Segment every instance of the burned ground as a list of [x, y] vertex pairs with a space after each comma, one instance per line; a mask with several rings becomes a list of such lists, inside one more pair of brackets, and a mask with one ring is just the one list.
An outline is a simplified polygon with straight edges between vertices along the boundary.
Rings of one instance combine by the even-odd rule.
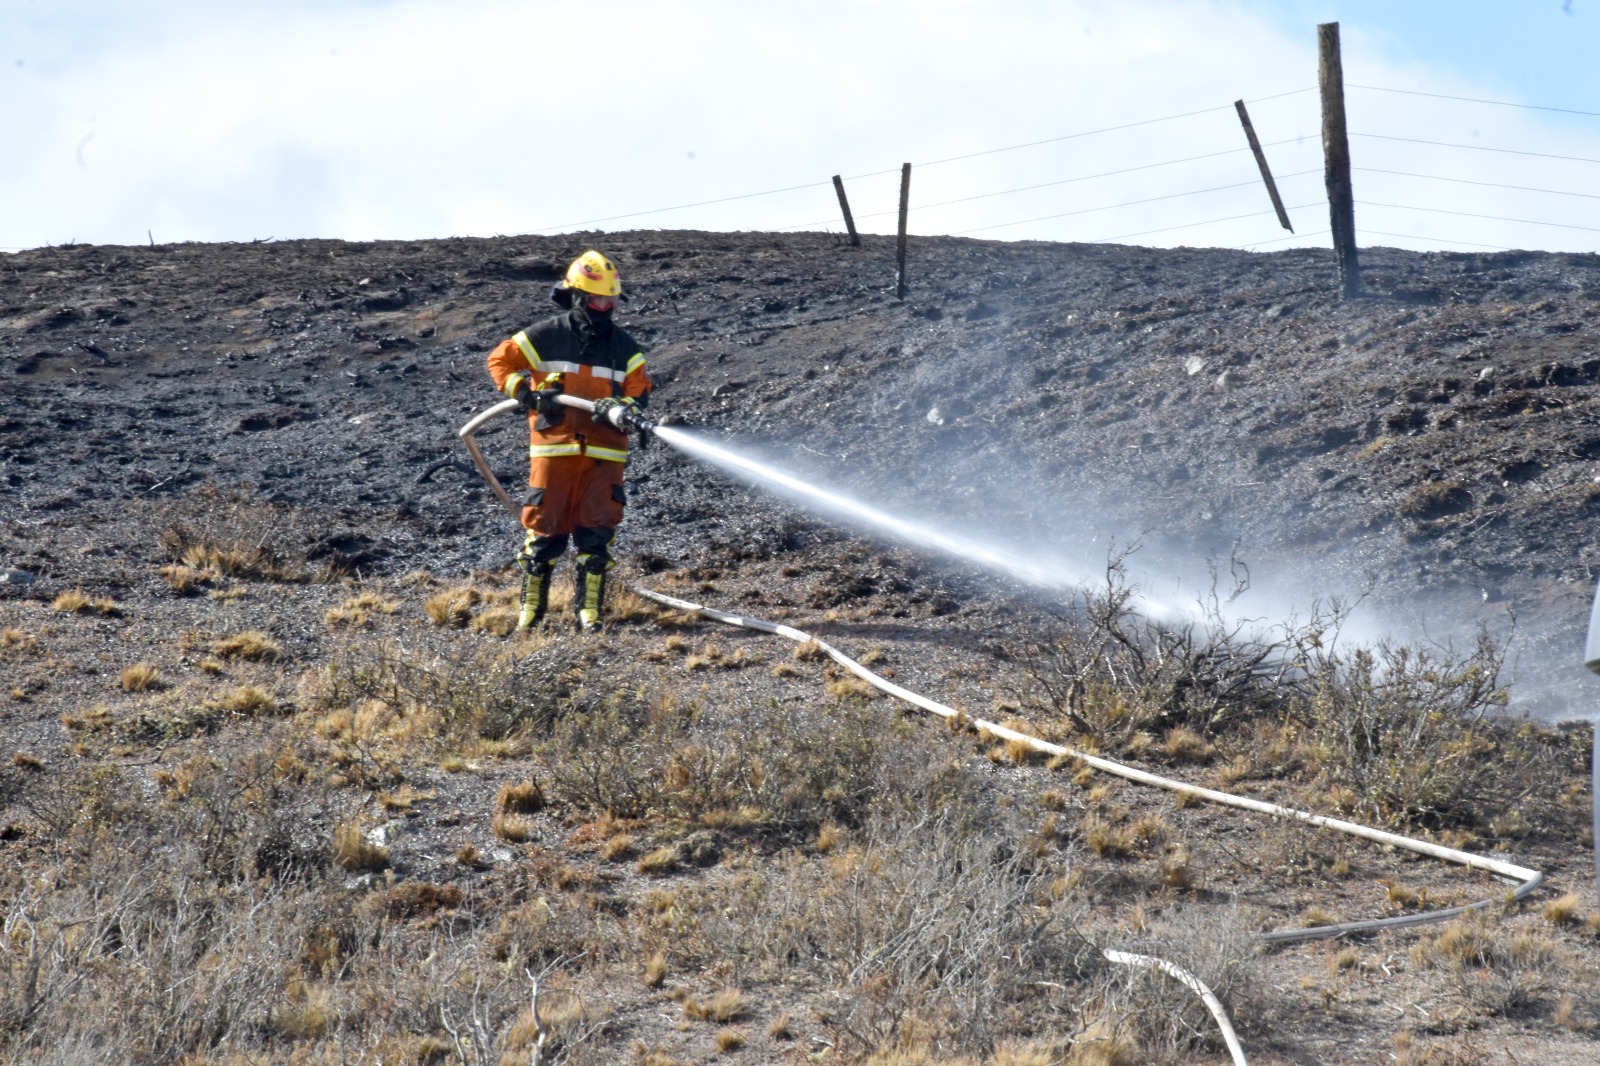
[[[454, 430], [496, 398], [482, 365], [488, 347], [551, 309], [543, 294], [568, 259], [592, 242], [620, 261], [629, 290], [618, 316], [646, 346], [658, 386], [653, 409], [876, 501], [1103, 568], [1109, 544], [1144, 541], [1130, 562], [1194, 573], [1232, 553], [1296, 606], [1361, 591], [1410, 638], [1516, 614], [1520, 686], [1555, 677], [1553, 708], [1582, 704], [1577, 647], [1596, 560], [1588, 525], [1600, 511], [1600, 354], [1589, 334], [1600, 300], [1600, 260], [1588, 255], [1364, 253], [1367, 297], [1337, 300], [1330, 256], [914, 239], [907, 300], [894, 300], [890, 242], [851, 247], [829, 236], [641, 232], [587, 237], [37, 249], [0, 262], [0, 563], [35, 578], [0, 585], [6, 703], [5, 843], [20, 870], [55, 870], [61, 885], [139, 873], [162, 848], [235, 887], [263, 877], [287, 937], [333, 936], [343, 948], [298, 947], [249, 982], [270, 1007], [241, 1031], [219, 1016], [171, 1050], [321, 1048], [344, 1032], [394, 1041], [394, 1062], [461, 1054], [441, 1022], [472, 1009], [452, 974], [409, 973], [401, 1009], [344, 1002], [392, 961], [356, 949], [380, 930], [415, 946], [444, 935], [461, 960], [557, 962], [606, 1027], [573, 1049], [599, 1060], [686, 1061], [724, 1049], [754, 1062], [933, 1045], [923, 1062], [994, 1051], [1007, 1036], [1077, 1055], [1113, 1004], [1151, 1004], [1094, 973], [1063, 928], [1100, 943], [1177, 942], [1173, 924], [1249, 930], [1471, 897], [1471, 879], [1033, 765], [895, 713], [789, 647], [645, 609], [588, 645], [555, 631], [526, 642], [503, 634], [515, 531], [468, 464]], [[1197, 781], [1378, 819], [1512, 853], [1553, 871], [1554, 891], [1480, 937], [1484, 949], [1452, 971], [1453, 947], [1413, 933], [1271, 955], [1237, 1000], [1256, 1061], [1524, 1061], [1592, 1058], [1594, 938], [1570, 903], [1550, 917], [1540, 910], [1583, 886], [1581, 734], [1541, 733], [1543, 797], [1509, 793], [1435, 818], [1350, 796], [1282, 708], [1218, 726], [1159, 717], [1093, 738], [1121, 756], [1193, 771]], [[708, 471], [657, 444], [630, 464], [624, 576], [710, 605], [788, 621], [889, 663], [899, 682], [978, 714], [1044, 714], [1018, 655], [1053, 622], [1051, 596], [853, 531]], [[1047, 966], [1072, 971], [1044, 1000], [1005, 991], [1006, 1030], [984, 1033], [958, 975], [937, 1010], [898, 972], [818, 946], [844, 919], [806, 913], [802, 898], [876, 900], [852, 863], [885, 863], [908, 894], [965, 882], [923, 878], [907, 851], [921, 833], [997, 837], [1007, 852], [984, 858], [1057, 910]], [[187, 809], [232, 790], [242, 797], [199, 859], [180, 850]], [[25, 878], [6, 889], [10, 910], [43, 927], [77, 913]], [[4, 1015], [21, 1058], [77, 993], [64, 983], [58, 1002]], [[508, 419], [481, 438], [507, 485], [521, 482], [519, 430]], [[756, 945], [737, 917], [766, 894], [794, 920]], [[92, 860], [95, 835], [121, 819], [154, 851]], [[883, 796], [942, 797], [947, 821], [925, 827]], [[520, 811], [497, 790], [532, 778], [550, 802]], [[1447, 759], [1521, 750], [1473, 733]], [[981, 938], [1022, 919], [997, 910], [962, 934]], [[288, 871], [307, 871], [305, 915], [291, 913]], [[712, 1008], [723, 986], [743, 988], [743, 1008]], [[806, 783], [795, 796], [772, 782], [773, 766]], [[364, 872], [361, 840], [389, 849]]]

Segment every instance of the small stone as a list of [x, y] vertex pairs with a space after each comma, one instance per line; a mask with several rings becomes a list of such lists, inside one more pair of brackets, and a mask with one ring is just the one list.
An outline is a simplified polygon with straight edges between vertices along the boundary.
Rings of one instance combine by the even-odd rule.
[[7, 569], [0, 572], [0, 585], [15, 585], [20, 586], [32, 584], [36, 579], [35, 574], [19, 569]]
[[1215, 380], [1216, 386], [1220, 388], [1228, 388], [1238, 383], [1240, 377], [1235, 371], [1228, 369], [1219, 374]]
[[1190, 356], [1184, 362], [1183, 366], [1187, 375], [1192, 376], [1196, 375], [1204, 371], [1208, 365], [1206, 360], [1198, 356]]
[[1484, 366], [1479, 372], [1476, 380], [1480, 381], [1484, 381], [1492, 377], [1495, 372], [1495, 366]]
[[936, 426], [941, 426], [945, 424], [945, 418], [943, 412], [939, 407], [935, 406], [929, 410], [925, 416], [925, 420], [929, 423]]

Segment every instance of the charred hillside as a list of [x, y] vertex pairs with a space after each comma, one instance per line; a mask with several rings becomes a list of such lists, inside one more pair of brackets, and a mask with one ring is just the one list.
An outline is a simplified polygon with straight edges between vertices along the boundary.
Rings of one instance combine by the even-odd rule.
[[[893, 300], [892, 242], [869, 238], [856, 249], [830, 236], [649, 232], [358, 244], [331, 241], [41, 249], [6, 257], [0, 275], [0, 356], [6, 399], [0, 415], [0, 560], [40, 576], [34, 596], [117, 574], [160, 550], [124, 529], [131, 511], [206, 483], [244, 485], [315, 518], [315, 558], [364, 573], [463, 570], [503, 562], [511, 536], [453, 434], [462, 421], [496, 399], [482, 366], [489, 346], [552, 310], [544, 292], [571, 256], [594, 244], [619, 260], [628, 290], [618, 316], [646, 346], [658, 386], [653, 410], [786, 456], [818, 478], [951, 522], [986, 522], [1092, 559], [1109, 541], [1141, 538], [1176, 560], [1238, 553], [1256, 577], [1325, 596], [1370, 588], [1381, 603], [1423, 603], [1454, 620], [1517, 611], [1519, 629], [1570, 668], [1598, 555], [1589, 531], [1600, 512], [1600, 350], [1591, 331], [1600, 302], [1600, 257], [1562, 254], [1364, 252], [1365, 298], [1338, 300], [1331, 254], [984, 242], [946, 237], [913, 240], [908, 299]], [[655, 448], [632, 464], [624, 550], [659, 566], [780, 552], [835, 537], [828, 524]], [[508, 425], [483, 438], [508, 484], [521, 481], [517, 431]]]

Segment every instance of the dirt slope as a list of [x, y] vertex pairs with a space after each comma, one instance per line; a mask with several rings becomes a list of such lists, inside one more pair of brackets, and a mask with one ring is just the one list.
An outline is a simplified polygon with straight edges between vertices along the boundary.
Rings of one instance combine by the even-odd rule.
[[[1365, 254], [1369, 297], [1336, 301], [1329, 256], [916, 239], [907, 300], [894, 301], [890, 241], [852, 248], [829, 236], [646, 232], [559, 238], [40, 249], [0, 261], [0, 565], [32, 576], [0, 583], [0, 908], [41, 935], [7, 940], [0, 958], [0, 1054], [21, 1061], [328, 1061], [469, 1062], [448, 1026], [472, 1015], [525, 1056], [533, 1039], [519, 967], [552, 966], [574, 1063], [767, 1062], [1095, 1062], [1095, 1041], [1146, 1039], [1120, 1061], [1224, 1061], [1188, 995], [1093, 965], [1087, 942], [1193, 955], [1225, 989], [1255, 1063], [1593, 1062], [1600, 1002], [1586, 822], [1586, 730], [1473, 733], [1442, 754], [1472, 801], [1403, 811], [1339, 784], [1322, 736], [1265, 704], [1198, 736], [1185, 719], [1086, 738], [1113, 755], [1196, 783], [1392, 824], [1546, 870], [1545, 891], [1476, 925], [1253, 953], [1249, 933], [1497, 897], [1489, 878], [1036, 762], [869, 697], [828, 664], [770, 639], [631, 606], [600, 637], [507, 634], [517, 533], [468, 464], [454, 430], [496, 399], [482, 362], [492, 344], [551, 310], [544, 293], [568, 259], [592, 243], [619, 259], [629, 289], [620, 317], [646, 345], [659, 388], [652, 409], [940, 528], [1093, 573], [1111, 545], [1142, 538], [1132, 569], [1160, 589], [1232, 551], [1248, 565], [1264, 617], [1372, 582], [1374, 615], [1430, 630], [1518, 613], [1519, 638], [1568, 671], [1556, 688], [1584, 698], [1572, 662], [1589, 598], [1600, 457], [1600, 354], [1588, 338], [1600, 285], [1594, 256]], [[1026, 714], [1061, 738], [1074, 728], [1030, 678], [1024, 637], [1051, 632], [1054, 591], [876, 540], [655, 446], [632, 461], [622, 576], [822, 633], [910, 687], [978, 715]], [[522, 430], [509, 419], [481, 435], [506, 484], [521, 482]], [[957, 967], [938, 943], [1033, 945], [1029, 958], [997, 945]], [[180, 1001], [159, 973], [193, 975]], [[1525, 785], [1483, 798], [1480, 779]]]
[[[1589, 527], [1600, 510], [1599, 352], [1590, 332], [1600, 297], [1600, 259], [1586, 255], [1417, 253], [1366, 250], [1366, 299], [1336, 300], [1328, 255], [914, 239], [907, 300], [894, 301], [891, 242], [869, 238], [857, 249], [829, 236], [655, 232], [357, 245], [330, 241], [37, 250], [7, 257], [0, 272], [0, 353], [7, 390], [0, 426], [0, 500], [7, 502], [0, 556], [56, 585], [72, 585], [107, 556], [142, 550], [116, 531], [129, 501], [158, 499], [203, 482], [255, 484], [269, 498], [311, 508], [328, 527], [321, 553], [367, 573], [479, 567], [504, 560], [508, 542], [452, 431], [494, 398], [481, 366], [487, 347], [552, 309], [543, 293], [568, 258], [591, 242], [619, 259], [629, 286], [620, 317], [648, 347], [659, 385], [656, 410], [769, 449], [818, 478], [934, 518], [1001, 530], [1092, 571], [1108, 540], [1144, 539], [1153, 582], [1181, 572], [1192, 591], [1203, 559], [1238, 551], [1258, 584], [1282, 594], [1250, 610], [1263, 618], [1318, 596], [1372, 594], [1381, 626], [1402, 615], [1407, 635], [1516, 614], [1525, 691], [1553, 678], [1556, 711], [1587, 702], [1575, 651], [1598, 556]], [[711, 560], [828, 527], [658, 450], [632, 465], [634, 504], [623, 546], [664, 563]], [[510, 426], [484, 437], [509, 484], [522, 480]]]

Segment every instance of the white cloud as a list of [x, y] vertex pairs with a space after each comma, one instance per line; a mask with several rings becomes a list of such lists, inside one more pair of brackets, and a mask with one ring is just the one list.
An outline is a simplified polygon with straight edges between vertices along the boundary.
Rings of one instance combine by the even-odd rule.
[[[0, 130], [17, 161], [0, 175], [0, 246], [66, 241], [223, 240], [316, 236], [361, 239], [507, 233], [811, 182], [810, 189], [610, 222], [604, 228], [769, 229], [812, 222], [840, 229], [829, 179], [1207, 108], [1201, 115], [914, 170], [914, 206], [1243, 147], [1231, 104], [1315, 85], [1315, 27], [1292, 36], [1242, 2], [994, 2], [988, 3], [816, 0], [803, 6], [619, 0], [600, 9], [522, 0], [411, 2], [168, 7], [127, 30], [118, 20], [32, 23], [13, 37], [42, 58], [4, 73], [27, 102], [0, 109]], [[912, 230], [1012, 239], [1088, 240], [1186, 226], [1130, 239], [1150, 244], [1241, 244], [1280, 236], [1247, 152], [914, 212]], [[1600, 159], [1600, 137], [1557, 115], [1350, 89], [1352, 130]], [[1357, 137], [1352, 147], [1357, 166], [1583, 192], [1595, 166]], [[1361, 172], [1354, 179], [1360, 200], [1600, 226], [1599, 201]], [[1302, 234], [1326, 230], [1316, 93], [1256, 102], [1252, 117], [1268, 151]], [[1600, 234], [1363, 205], [1359, 227], [1483, 244], [1591, 250]], [[1384, 58], [1382, 39], [1345, 27], [1345, 68], [1349, 82], [1469, 96], [1486, 95], [1461, 76]], [[866, 230], [892, 231], [898, 173], [850, 181], [852, 204]], [[1240, 187], [1015, 226], [999, 224], [1233, 184]], [[1436, 248], [1435, 242], [1369, 236], [1362, 242]], [[1189, 224], [1242, 213], [1256, 217], [1203, 227]]]

